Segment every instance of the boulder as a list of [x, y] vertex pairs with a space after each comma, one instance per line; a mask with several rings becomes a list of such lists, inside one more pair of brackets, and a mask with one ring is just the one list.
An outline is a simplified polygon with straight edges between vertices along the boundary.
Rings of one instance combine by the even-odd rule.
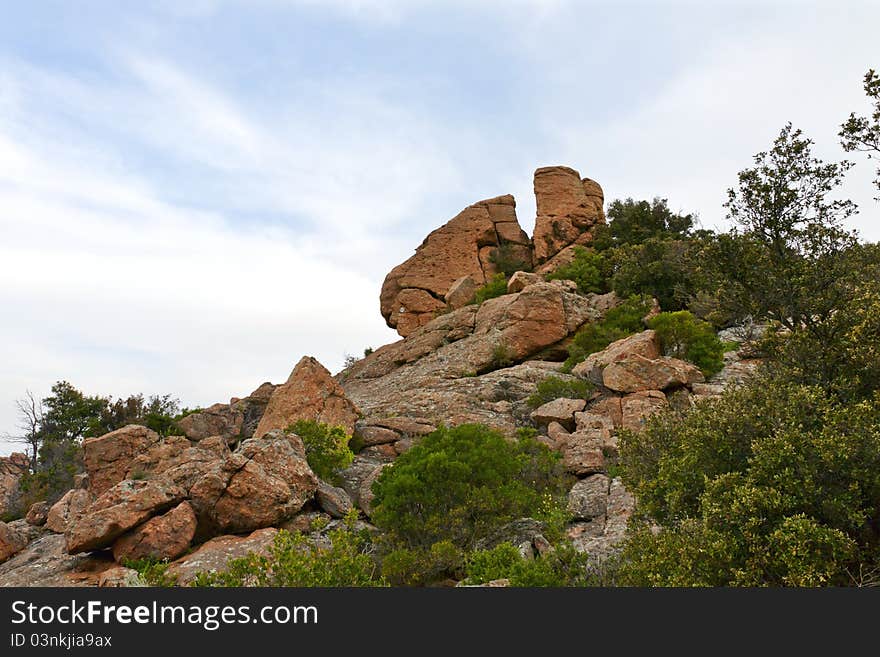
[[605, 516], [607, 508], [610, 481], [604, 474], [595, 474], [575, 483], [569, 493], [567, 508], [572, 517], [577, 520], [591, 520], [595, 518]]
[[258, 439], [254, 438], [245, 441], [224, 461], [208, 470], [189, 490], [190, 500], [199, 519], [201, 536], [222, 533], [242, 533], [274, 525], [295, 514], [312, 498], [319, 482], [307, 463], [301, 439], [296, 434], [274, 430]]
[[303, 357], [293, 370], [286, 383], [279, 386], [273, 391], [263, 415], [254, 434], [254, 438], [258, 438], [275, 429], [285, 430], [297, 420], [306, 419], [344, 428], [351, 435], [359, 415], [357, 407], [347, 398], [342, 388], [316, 359], [309, 357]]
[[0, 521], [0, 563], [4, 562], [25, 548], [29, 543], [31, 536], [29, 529], [30, 526], [24, 521], [15, 521], [8, 523]]
[[573, 374], [589, 379], [597, 383], [603, 383], [602, 374], [604, 369], [611, 363], [621, 359], [636, 355], [649, 359], [656, 359], [660, 357], [660, 346], [655, 331], [647, 330], [627, 337], [617, 340], [601, 351], [590, 355], [582, 362], [576, 365], [572, 370]]
[[474, 547], [479, 550], [491, 549], [505, 542], [518, 546], [524, 543], [533, 544], [536, 537], [542, 536], [545, 529], [544, 522], [531, 518], [520, 518], [504, 525], [485, 538], [479, 540]]
[[563, 465], [567, 471], [577, 476], [583, 476], [603, 472], [605, 467], [605, 462], [603, 450], [603, 434], [599, 431], [574, 432], [568, 435], [560, 447], [563, 458]]
[[554, 449], [558, 449], [563, 444], [570, 432], [560, 423], [556, 421], [551, 421], [547, 426], [547, 435]]
[[76, 520], [91, 503], [92, 498], [88, 491], [83, 489], [72, 489], [66, 493], [63, 497], [50, 508], [47, 514], [45, 525], [47, 529], [57, 533], [64, 533], [71, 521]]
[[621, 398], [616, 396], [605, 396], [594, 401], [589, 405], [588, 410], [591, 413], [607, 417], [612, 423], [613, 428], [619, 428], [622, 424], [622, 411]]
[[0, 516], [17, 515], [20, 498], [20, 479], [29, 471], [30, 461], [25, 453], [16, 452], [7, 457], [0, 457]]
[[344, 518], [353, 507], [351, 499], [344, 489], [333, 486], [325, 482], [319, 481], [315, 496], [319, 506], [333, 518]]
[[195, 534], [197, 521], [194, 511], [188, 502], [184, 501], [166, 513], [152, 518], [116, 540], [112, 549], [115, 560], [120, 563], [125, 559], [137, 560], [146, 558], [158, 560], [175, 559], [186, 552]]
[[373, 484], [377, 480], [384, 468], [391, 464], [386, 463], [382, 463], [379, 467], [375, 469], [364, 478], [360, 485], [358, 493], [358, 504], [361, 510], [369, 517], [372, 512], [372, 503], [375, 498], [375, 495], [372, 489]]
[[648, 417], [667, 408], [668, 404], [666, 397], [660, 390], [648, 390], [634, 393], [623, 397], [621, 401], [622, 409], [622, 428], [634, 431], [639, 431], [643, 428]]
[[605, 221], [603, 209], [603, 193], [601, 187], [591, 179], [582, 179], [576, 170], [563, 166], [541, 167], [534, 173], [534, 189], [537, 206], [537, 214], [533, 236], [535, 265], [544, 263], [565, 248], [574, 245], [586, 245], [592, 241], [591, 228]]
[[117, 566], [106, 570], [101, 573], [98, 578], [98, 586], [102, 588], [118, 588], [143, 586], [139, 573], [134, 569], [121, 566]]
[[124, 480], [107, 490], [88, 506], [80, 516], [69, 524], [65, 534], [68, 552], [72, 554], [108, 547], [121, 535], [153, 516], [163, 512], [182, 501], [186, 493], [181, 488], [160, 480]]
[[226, 404], [216, 404], [201, 411], [189, 414], [177, 422], [178, 426], [191, 441], [198, 441], [213, 436], [220, 436], [228, 442], [235, 442], [241, 437], [244, 421], [244, 414]]
[[703, 381], [704, 377], [699, 369], [691, 364], [675, 358], [663, 357], [652, 359], [636, 354], [630, 354], [612, 362], [603, 369], [602, 376], [603, 384], [609, 389], [624, 393], [648, 390], [663, 390], [669, 388], [683, 386]]
[[202, 439], [194, 445], [186, 438], [179, 436], [171, 436], [164, 439], [145, 453], [140, 455], [132, 461], [127, 474], [127, 478], [161, 478], [184, 489], [188, 494], [193, 485], [206, 474], [224, 462], [231, 454], [225, 440], [219, 436]]
[[401, 434], [396, 431], [385, 427], [373, 425], [366, 425], [359, 423], [355, 425], [353, 437], [360, 440], [366, 446], [394, 443], [401, 439]]
[[444, 297], [447, 307], [454, 310], [466, 306], [474, 301], [475, 293], [478, 287], [472, 276], [466, 275], [454, 282]]
[[582, 399], [577, 399], [559, 398], [546, 403], [534, 410], [530, 415], [531, 419], [539, 425], [547, 425], [552, 422], [556, 422], [570, 430], [574, 427], [574, 414], [584, 409], [586, 405], [586, 400]]
[[507, 293], [517, 293], [530, 286], [537, 283], [543, 282], [543, 278], [537, 274], [521, 271], [517, 271], [509, 278], [507, 285]]
[[128, 425], [122, 428], [98, 437], [86, 438], [82, 444], [84, 464], [88, 474], [90, 491], [95, 496], [99, 496], [124, 479], [132, 461], [138, 456], [160, 442], [161, 438], [157, 433], [145, 427], [137, 425]]
[[[340, 472], [341, 487], [345, 490], [354, 504], [363, 510], [364, 506], [360, 498], [363, 488], [363, 484], [368, 481], [372, 483], [384, 464], [378, 461], [364, 457], [360, 455], [356, 455], [352, 463], [346, 468]], [[371, 497], [367, 503], [373, 499]]]
[[229, 560], [244, 557], [251, 553], [266, 555], [278, 532], [276, 528], [265, 528], [253, 532], [246, 536], [219, 536], [208, 541], [191, 553], [171, 563], [166, 571], [165, 575], [175, 581], [178, 586], [188, 586], [195, 580], [199, 573], [206, 573], [222, 571], [226, 569]]
[[45, 501], [33, 503], [27, 513], [25, 518], [28, 523], [34, 526], [43, 526], [46, 522], [50, 507], [49, 503]]
[[525, 267], [531, 266], [530, 240], [517, 223], [514, 197], [507, 195], [481, 201], [468, 207], [444, 225], [428, 235], [412, 257], [396, 267], [385, 277], [380, 296], [380, 310], [389, 326], [405, 337], [434, 318], [436, 312], [446, 306], [444, 299], [455, 283], [469, 276], [476, 286], [485, 284], [496, 271], [494, 260], [499, 248], [522, 260]]
[[253, 437], [257, 427], [264, 413], [272, 394], [277, 386], [269, 382], [265, 382], [244, 399], [235, 399], [230, 402], [230, 406], [233, 410], [242, 414], [241, 439], [247, 439]]

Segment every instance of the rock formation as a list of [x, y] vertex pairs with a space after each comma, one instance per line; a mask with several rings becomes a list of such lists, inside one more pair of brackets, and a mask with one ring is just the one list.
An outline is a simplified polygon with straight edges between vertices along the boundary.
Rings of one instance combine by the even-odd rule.
[[0, 457], [0, 516], [11, 515], [17, 510], [20, 492], [19, 483], [23, 475], [29, 470], [30, 462], [28, 458], [24, 453], [16, 452], [7, 457]]

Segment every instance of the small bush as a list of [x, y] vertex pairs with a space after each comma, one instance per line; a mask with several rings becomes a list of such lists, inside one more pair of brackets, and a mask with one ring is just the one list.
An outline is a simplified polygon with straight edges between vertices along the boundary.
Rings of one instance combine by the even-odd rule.
[[610, 272], [609, 266], [606, 258], [601, 254], [583, 247], [575, 247], [573, 260], [569, 263], [560, 267], [546, 277], [546, 280], [571, 280], [577, 283], [578, 289], [582, 294], [607, 292], [607, 278]]
[[718, 338], [710, 324], [696, 318], [688, 311], [661, 313], [649, 320], [648, 327], [655, 330], [660, 341], [664, 354], [691, 362], [700, 368], [707, 377], [721, 370], [723, 366], [724, 343]]
[[498, 273], [489, 281], [484, 285], [478, 288], [475, 292], [474, 300], [478, 305], [489, 299], [495, 298], [507, 294], [507, 279], [503, 273]]
[[175, 580], [166, 574], [169, 564], [167, 560], [159, 560], [149, 557], [134, 560], [130, 559], [123, 559], [121, 563], [124, 567], [130, 568], [137, 571], [142, 582], [145, 586], [164, 587], [175, 586]]
[[445, 578], [456, 578], [460, 576], [465, 562], [465, 551], [447, 539], [433, 544], [428, 548], [409, 549], [405, 548], [393, 549], [382, 558], [382, 574], [392, 585], [403, 586], [422, 586], [436, 582]]
[[225, 571], [212, 573], [200, 573], [194, 582], [194, 586], [239, 587], [243, 586], [302, 587], [373, 587], [386, 585], [371, 554], [372, 546], [366, 532], [357, 532], [353, 529], [357, 514], [350, 514], [346, 519], [345, 525], [328, 533], [330, 547], [321, 547], [304, 535], [281, 530], [277, 534], [267, 556], [252, 553], [242, 558], [230, 560]]
[[503, 543], [490, 550], [478, 550], [469, 554], [466, 565], [466, 584], [482, 584], [499, 579], [509, 579], [511, 587], [547, 587], [584, 586], [590, 584], [589, 557], [586, 553], [579, 553], [567, 543], [558, 544], [553, 551], [539, 558], [531, 559], [523, 557], [518, 548], [510, 543]]
[[318, 477], [325, 481], [336, 483], [338, 479], [338, 472], [351, 464], [354, 455], [349, 446], [350, 438], [342, 427], [333, 427], [311, 420], [299, 420], [289, 428], [303, 440], [309, 465]]
[[453, 428], [441, 427], [402, 455], [389, 467], [385, 468], [373, 486], [374, 494], [372, 521], [386, 533], [386, 539], [392, 549], [402, 548], [420, 551], [428, 550], [436, 543], [448, 540], [461, 549], [471, 549], [475, 543], [515, 519], [525, 517], [541, 518], [547, 505], [543, 495], [548, 494], [560, 504], [569, 483], [557, 455], [533, 438], [525, 437], [511, 440], [501, 433], [479, 424], [466, 424]]
[[648, 313], [651, 307], [650, 300], [644, 297], [631, 297], [616, 307], [608, 311], [602, 320], [588, 325], [579, 331], [575, 336], [569, 348], [569, 356], [564, 365], [564, 371], [569, 371], [588, 356], [604, 349], [613, 342], [643, 330], [644, 326], [642, 320]]
[[526, 260], [521, 257], [523, 249], [512, 243], [505, 242], [491, 252], [490, 257], [490, 262], [502, 273], [508, 278], [518, 271], [531, 271], [531, 268]]
[[593, 385], [584, 380], [567, 380], [560, 377], [552, 376], [546, 378], [537, 384], [536, 391], [528, 397], [527, 404], [532, 408], [536, 408], [544, 404], [559, 398], [582, 399], [587, 399], [594, 390]]
[[493, 348], [491, 364], [493, 370], [509, 367], [514, 363], [514, 352], [503, 342], [499, 342]]

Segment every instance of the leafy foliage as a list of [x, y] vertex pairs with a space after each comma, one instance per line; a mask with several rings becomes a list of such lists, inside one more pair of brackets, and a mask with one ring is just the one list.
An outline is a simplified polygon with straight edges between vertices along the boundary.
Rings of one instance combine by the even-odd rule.
[[503, 273], [499, 273], [494, 275], [492, 279], [476, 290], [474, 300], [478, 305], [489, 299], [499, 297], [507, 294], [507, 279]]
[[578, 289], [582, 294], [607, 292], [607, 280], [610, 274], [610, 267], [606, 258], [601, 254], [591, 249], [589, 250], [578, 245], [574, 250], [574, 256], [571, 262], [561, 266], [545, 278], [549, 280], [571, 280], [577, 283]]
[[299, 420], [288, 429], [298, 435], [302, 439], [306, 452], [307, 460], [312, 470], [320, 479], [330, 482], [338, 482], [338, 472], [352, 463], [354, 455], [349, 445], [351, 439], [342, 427], [333, 427], [311, 420]]
[[845, 404], [827, 396], [821, 389], [768, 378], [729, 392], [715, 401], [701, 404], [684, 417], [664, 413], [651, 418], [646, 429], [638, 434], [623, 432], [620, 449], [625, 482], [638, 500], [638, 513], [663, 525], [659, 534], [646, 527], [636, 529], [628, 540], [622, 563], [623, 580], [638, 585], [786, 585], [809, 586], [848, 583], [850, 572], [878, 565], [880, 534], [880, 398]]
[[387, 586], [372, 555], [372, 546], [368, 533], [355, 531], [356, 514], [350, 514], [344, 525], [328, 532], [329, 548], [305, 535], [280, 529], [266, 555], [252, 553], [242, 558], [230, 560], [225, 571], [199, 574], [194, 582], [195, 586], [239, 587], [243, 586], [304, 587], [370, 587]]
[[538, 383], [534, 393], [528, 397], [527, 404], [532, 408], [536, 408], [544, 404], [559, 398], [582, 399], [587, 399], [595, 388], [587, 381], [580, 379], [564, 379], [560, 377], [550, 376]]
[[613, 201], [608, 207], [607, 214], [608, 224], [604, 230], [599, 230], [594, 237], [594, 246], [598, 249], [602, 250], [623, 245], [638, 245], [653, 239], [681, 239], [690, 236], [697, 217], [692, 214], [680, 214], [672, 212], [669, 208], [666, 199], [656, 197], [651, 201], [644, 200], [636, 201], [631, 198]]
[[125, 567], [130, 568], [137, 571], [141, 581], [145, 586], [160, 587], [167, 587], [174, 586], [176, 580], [167, 574], [169, 563], [164, 560], [158, 560], [153, 558], [129, 559], [125, 558], [121, 564]]
[[[867, 96], [873, 103], [873, 108], [871, 116], [858, 116], [852, 112], [847, 121], [842, 125], [839, 134], [843, 148], [849, 152], [857, 151], [867, 153], [868, 158], [875, 158], [880, 157], [880, 76], [871, 68], [864, 76], [864, 90]], [[876, 171], [875, 185], [880, 189], [880, 165]]]
[[382, 472], [373, 486], [374, 494], [372, 520], [386, 535], [393, 547], [424, 550], [441, 541], [448, 541], [462, 549], [469, 549], [479, 540], [506, 523], [521, 517], [541, 515], [544, 507], [543, 494], [548, 493], [561, 500], [567, 481], [556, 454], [533, 438], [523, 437], [511, 441], [499, 432], [477, 424], [465, 424], [452, 428], [441, 427], [402, 455]]
[[468, 555], [465, 571], [467, 577], [465, 584], [481, 584], [500, 579], [508, 579], [512, 587], [546, 587], [585, 586], [593, 583], [589, 568], [589, 554], [579, 553], [569, 544], [564, 543], [557, 545], [553, 551], [538, 558], [531, 559], [523, 556], [517, 547], [509, 543], [502, 543], [490, 550], [477, 550]]
[[696, 318], [688, 311], [661, 313], [648, 321], [648, 327], [656, 331], [665, 355], [689, 361], [698, 366], [707, 377], [721, 370], [723, 365], [724, 344], [717, 336], [711, 325]]
[[602, 320], [589, 324], [578, 332], [573, 339], [569, 349], [569, 356], [564, 365], [564, 370], [569, 371], [588, 356], [604, 349], [613, 342], [643, 330], [644, 326], [642, 320], [648, 313], [651, 307], [648, 299], [641, 297], [631, 297], [616, 307], [608, 311]]

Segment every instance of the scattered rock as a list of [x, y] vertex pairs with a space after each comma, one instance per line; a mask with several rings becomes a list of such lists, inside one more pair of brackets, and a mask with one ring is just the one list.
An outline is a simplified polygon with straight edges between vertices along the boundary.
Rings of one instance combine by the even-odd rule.
[[544, 404], [533, 411], [529, 417], [539, 425], [547, 425], [551, 422], [556, 422], [570, 430], [574, 427], [574, 414], [584, 409], [586, 405], [586, 400], [578, 399], [559, 398]]
[[48, 533], [35, 539], [20, 552], [0, 566], [0, 587], [47, 587], [98, 586], [101, 572], [116, 566], [110, 556], [102, 552], [74, 555], [68, 555], [66, 548], [65, 537], [61, 534]]
[[297, 420], [306, 419], [344, 428], [347, 433], [351, 434], [359, 414], [357, 407], [347, 398], [342, 388], [316, 359], [309, 357], [303, 357], [296, 366], [285, 384], [278, 386], [271, 395], [265, 411], [254, 434], [256, 439], [275, 429], [285, 430]]
[[532, 518], [523, 518], [512, 521], [500, 528], [489, 536], [479, 541], [475, 544], [476, 549], [483, 550], [491, 549], [502, 543], [506, 542], [515, 545], [526, 543], [532, 544], [536, 537], [543, 534], [545, 527], [544, 523]]
[[478, 286], [470, 275], [466, 275], [457, 280], [453, 283], [444, 297], [447, 307], [453, 310], [463, 307], [473, 302]]
[[647, 390], [628, 395], [621, 400], [622, 406], [622, 428], [634, 431], [639, 431], [643, 428], [648, 417], [667, 408], [668, 404], [665, 394], [658, 390]]
[[28, 523], [34, 526], [40, 526], [45, 525], [50, 508], [50, 506], [46, 500], [32, 504], [27, 513], [25, 518]]
[[136, 560], [147, 558], [159, 560], [174, 559], [182, 555], [188, 548], [195, 534], [197, 523], [195, 513], [188, 502], [183, 502], [167, 512], [152, 518], [116, 540], [113, 546], [113, 556], [118, 563], [126, 559]]
[[401, 436], [397, 431], [380, 426], [367, 426], [360, 423], [355, 425], [353, 437], [362, 441], [365, 446], [393, 443], [399, 440]]
[[543, 282], [543, 278], [537, 274], [521, 271], [516, 271], [507, 282], [507, 290], [508, 294], [520, 292], [527, 287], [538, 283]]
[[133, 569], [121, 566], [117, 566], [104, 571], [98, 576], [98, 586], [104, 588], [138, 587], [143, 585], [138, 572]]
[[605, 462], [603, 451], [603, 438], [601, 433], [593, 431], [588, 432], [577, 432], [567, 435], [561, 447], [563, 459], [563, 464], [567, 471], [578, 476], [604, 472]]
[[27, 546], [31, 536], [30, 532], [24, 525], [30, 526], [24, 521], [19, 520], [8, 523], [0, 521], [0, 563], [4, 562]]
[[368, 480], [377, 472], [382, 468], [383, 464], [375, 460], [366, 458], [360, 455], [356, 455], [350, 465], [339, 473], [341, 482], [341, 486], [347, 493], [354, 504], [363, 510], [363, 505], [360, 499], [363, 483]]
[[329, 514], [332, 518], [344, 518], [353, 507], [351, 499], [344, 489], [327, 484], [326, 482], [320, 481], [316, 491], [316, 499], [320, 507]]
[[606, 514], [610, 480], [604, 474], [596, 474], [576, 482], [569, 493], [567, 509], [575, 520], [591, 520], [598, 517], [602, 517]]

